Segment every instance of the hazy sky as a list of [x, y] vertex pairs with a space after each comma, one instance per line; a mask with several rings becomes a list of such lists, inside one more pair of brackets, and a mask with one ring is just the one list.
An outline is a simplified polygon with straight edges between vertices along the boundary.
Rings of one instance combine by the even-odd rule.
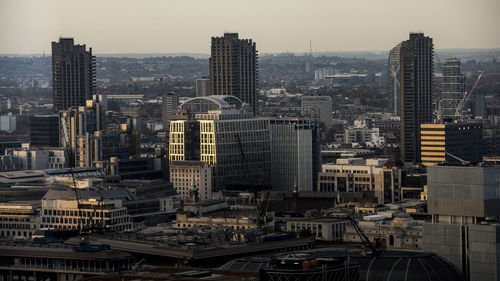
[[309, 48], [309, 40], [312, 40], [313, 51], [338, 51], [387, 50], [408, 37], [409, 31], [420, 31], [432, 37], [436, 48], [500, 48], [500, 0], [327, 0], [323, 1], [307, 0], [161, 0], [130, 1], [126, 0], [65, 0], [55, 1], [33, 0], [0, 0], [0, 53], [50, 53], [50, 41], [56, 41], [61, 36], [74, 37], [76, 42], [93, 48], [94, 53], [175, 53], [179, 52], [200, 53], [210, 53], [210, 36], [220, 36], [226, 31], [239, 32], [241, 38], [250, 38], [256, 41], [259, 52], [306, 52]]

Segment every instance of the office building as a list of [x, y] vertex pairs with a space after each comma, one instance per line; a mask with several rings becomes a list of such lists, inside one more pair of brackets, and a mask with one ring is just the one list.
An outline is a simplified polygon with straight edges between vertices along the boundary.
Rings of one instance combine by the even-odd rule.
[[59, 126], [59, 115], [36, 115], [30, 117], [30, 123], [29, 130], [30, 146], [35, 147], [59, 147], [60, 143]]
[[211, 42], [211, 56], [209, 60], [209, 70], [211, 95], [232, 95], [237, 97], [244, 102], [249, 104], [252, 108], [252, 112], [256, 113], [257, 107], [258, 68], [258, 56], [255, 43], [250, 39], [239, 39], [237, 33], [225, 33], [223, 37], [212, 37]]
[[86, 190], [55, 190], [51, 189], [46, 193], [42, 199], [40, 229], [78, 229], [86, 227], [98, 227], [111, 230], [120, 231], [130, 230], [132, 226], [126, 207], [123, 206], [123, 201], [132, 200], [132, 195], [126, 190], [104, 190], [100, 191]]
[[318, 176], [318, 192], [337, 192], [341, 195], [349, 193], [365, 193], [372, 192], [377, 199], [377, 202], [382, 204], [399, 201], [399, 191], [401, 183], [401, 170], [395, 167], [386, 167], [387, 159], [373, 159], [348, 158], [344, 159], [337, 159], [336, 164], [323, 164], [322, 169]]
[[280, 119], [270, 119], [270, 125], [271, 147], [271, 182], [273, 191], [284, 192], [303, 191], [315, 191], [317, 186], [317, 176], [320, 169], [320, 151], [319, 128], [315, 119], [290, 118], [284, 118]]
[[469, 280], [473, 281], [480, 280], [500, 280], [500, 263], [498, 259], [500, 246], [500, 225], [498, 221], [500, 214], [500, 196], [498, 192], [500, 188], [500, 166], [449, 166], [439, 165], [428, 167], [428, 212], [432, 217], [432, 223], [424, 223], [423, 250], [433, 252], [441, 256], [462, 270]]
[[55, 111], [70, 109], [72, 107], [84, 106], [86, 102], [95, 92], [96, 71], [95, 70], [95, 58], [92, 54], [92, 47], [87, 51], [85, 45], [74, 45], [74, 38], [59, 38], [59, 42], [52, 42], [52, 68], [53, 90], [53, 107]]
[[20, 148], [9, 148], [5, 150], [5, 155], [15, 157], [19, 159], [20, 165], [18, 169], [11, 169], [14, 170], [35, 170], [52, 169], [67, 168], [67, 155], [65, 149], [56, 147], [54, 148], [47, 148], [31, 147], [28, 145], [24, 145]]
[[39, 215], [37, 210], [35, 206], [29, 204], [17, 203], [0, 203], [0, 237], [23, 237], [27, 239], [31, 239], [33, 235], [39, 228]]
[[178, 97], [175, 93], [171, 92], [168, 93], [162, 97], [162, 122], [164, 130], [164, 131], [168, 131], [169, 122], [173, 115], [175, 115], [177, 111], [178, 105], [179, 107]]
[[465, 90], [465, 76], [461, 72], [461, 63], [459, 59], [453, 57], [444, 61], [442, 66], [443, 70], [443, 75], [442, 92], [441, 99], [439, 102], [439, 120], [450, 120], [455, 118], [456, 110], [464, 94]]
[[200, 97], [207, 96], [211, 95], [210, 88], [210, 80], [208, 76], [204, 76], [196, 80], [196, 97]]
[[482, 124], [478, 123], [447, 123], [443, 124], [421, 124], [421, 134], [420, 138], [421, 152], [421, 163], [426, 166], [436, 165], [440, 163], [450, 163], [448, 164], [460, 163], [464, 161], [474, 162], [478, 162], [482, 161], [483, 151], [483, 139]]
[[333, 124], [332, 111], [332, 102], [330, 96], [302, 96], [302, 112], [303, 116], [306, 116], [318, 119], [320, 124], [324, 129], [328, 129], [332, 128]]
[[393, 87], [392, 85], [393, 91], [393, 111], [394, 115], [399, 116], [400, 110], [400, 71], [400, 55], [401, 43], [397, 44], [389, 53], [388, 63], [389, 71], [389, 75], [392, 81]]
[[196, 112], [194, 119], [171, 121], [169, 137], [169, 162], [192, 160], [205, 162], [213, 167], [213, 179], [212, 183], [214, 190], [219, 191], [229, 184], [270, 184], [270, 147], [269, 120], [262, 118], [254, 118], [253, 114], [244, 110], [242, 101], [235, 97], [222, 96], [210, 96], [190, 99], [181, 105], [181, 109], [191, 113]]
[[420, 124], [432, 123], [432, 106], [433, 84], [433, 43], [432, 38], [424, 36], [424, 33], [411, 33], [409, 40], [402, 42], [400, 52], [400, 94], [401, 98], [400, 105], [401, 127], [401, 161], [417, 163], [420, 159]]
[[193, 201], [204, 201], [212, 199], [212, 168], [207, 163], [199, 161], [175, 161], [170, 164], [170, 180], [173, 184], [174, 188], [182, 199]]

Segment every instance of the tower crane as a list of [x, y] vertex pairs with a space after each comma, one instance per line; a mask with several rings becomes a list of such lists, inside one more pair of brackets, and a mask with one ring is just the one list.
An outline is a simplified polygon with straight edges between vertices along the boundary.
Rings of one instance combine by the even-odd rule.
[[485, 72], [481, 71], [472, 88], [470, 92], [465, 92], [457, 107], [455, 112], [455, 116], [460, 118], [461, 120], [463, 117], [463, 110], [469, 99], [472, 95], [478, 84], [481, 78], [484, 73]]

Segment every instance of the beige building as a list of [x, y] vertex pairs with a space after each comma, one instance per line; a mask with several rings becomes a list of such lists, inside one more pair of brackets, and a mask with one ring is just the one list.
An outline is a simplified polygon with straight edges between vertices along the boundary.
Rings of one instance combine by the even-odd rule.
[[[379, 240], [382, 248], [393, 249], [405, 249], [422, 250], [423, 227], [421, 223], [414, 221], [409, 214], [401, 213], [391, 220], [382, 219], [380, 220], [364, 220], [357, 222], [360, 228], [369, 239], [371, 241], [375, 244]], [[361, 239], [354, 228], [349, 225], [346, 229], [344, 236], [344, 242], [351, 242], [362, 243]], [[380, 216], [372, 216], [375, 217], [382, 217]]]
[[401, 181], [401, 170], [396, 167], [386, 167], [387, 159], [372, 159], [350, 158], [347, 159], [337, 159], [336, 164], [323, 164], [321, 173], [318, 176], [318, 191], [323, 192], [366, 192], [370, 191], [374, 193], [380, 204], [394, 202], [399, 200], [399, 188]]
[[200, 217], [195, 217], [189, 218], [184, 214], [177, 214], [176, 220], [173, 222], [172, 226], [175, 228], [185, 228], [203, 226], [220, 226], [229, 227], [235, 230], [244, 229], [250, 229], [257, 228], [257, 222], [251, 219], [247, 218], [222, 218]]
[[[40, 229], [78, 229], [85, 226], [101, 226], [107, 229], [118, 231], [123, 231], [130, 230], [131, 226], [130, 218], [127, 211], [127, 208], [122, 206], [122, 201], [124, 197], [128, 196], [125, 191], [119, 190], [101, 191], [101, 192], [86, 190], [86, 191], [60, 190], [49, 190], [42, 199], [42, 203]], [[78, 199], [75, 197], [78, 193]]]
[[38, 223], [40, 218], [38, 212], [34, 206], [28, 204], [14, 203], [0, 203], [0, 237], [23, 237], [27, 239], [31, 239], [36, 230], [38, 230]]
[[212, 168], [207, 163], [199, 161], [177, 161], [170, 164], [170, 180], [173, 184], [174, 188], [183, 200], [203, 201], [212, 199]]
[[[258, 183], [256, 184], [270, 183], [270, 142], [269, 119], [252, 117], [253, 115], [243, 109], [241, 101], [232, 96], [210, 96], [191, 99], [184, 103], [181, 108], [186, 110], [191, 114], [195, 113], [194, 120], [179, 120], [171, 121], [170, 126], [169, 158], [170, 162], [191, 160], [204, 162], [212, 166], [212, 183], [213, 191], [218, 191], [231, 184]], [[235, 107], [234, 103], [239, 103], [239, 109]], [[204, 108], [209, 110], [204, 112]]]
[[286, 231], [288, 232], [299, 233], [303, 231], [307, 231], [311, 232], [316, 240], [333, 241], [343, 241], [344, 233], [348, 224], [348, 220], [323, 218], [321, 219], [311, 219], [303, 218], [301, 219], [296, 219], [288, 220], [286, 224]]

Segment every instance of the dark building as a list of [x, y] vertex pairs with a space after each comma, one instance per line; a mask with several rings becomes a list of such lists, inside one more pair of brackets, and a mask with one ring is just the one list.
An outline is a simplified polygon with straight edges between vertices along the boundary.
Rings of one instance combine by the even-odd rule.
[[420, 139], [421, 153], [421, 161], [423, 165], [428, 166], [436, 165], [440, 163], [447, 163], [451, 164], [460, 163], [464, 161], [478, 162], [482, 161], [483, 151], [483, 132], [481, 123], [447, 123], [445, 124], [421, 124], [421, 134]]
[[211, 57], [209, 61], [210, 86], [212, 95], [232, 95], [237, 97], [246, 103], [250, 104], [254, 113], [256, 112], [257, 101], [258, 57], [255, 43], [250, 39], [238, 39], [238, 33], [225, 33], [223, 37], [212, 37], [211, 44]]
[[400, 94], [401, 138], [401, 155], [402, 161], [418, 163], [420, 159], [420, 147], [419, 143], [420, 137], [420, 124], [428, 123], [432, 123], [432, 106], [433, 84], [433, 45], [432, 38], [424, 36], [424, 33], [410, 33], [410, 39], [401, 43], [400, 56]]
[[294, 281], [320, 281], [324, 280], [339, 281], [358, 281], [360, 277], [359, 274], [359, 265], [346, 258], [331, 258], [317, 257], [312, 254], [292, 254], [278, 257], [273, 257], [271, 261], [271, 268], [260, 270], [260, 280], [263, 281], [281, 280]]
[[35, 115], [30, 118], [30, 124], [29, 128], [30, 134], [30, 145], [33, 147], [60, 147], [59, 139], [60, 141], [59, 130], [59, 115]]
[[84, 106], [86, 102], [95, 92], [95, 58], [92, 54], [92, 48], [86, 51], [86, 45], [74, 45], [74, 38], [60, 38], [58, 42], [52, 42], [52, 68], [53, 90], [53, 107], [55, 111], [64, 110], [77, 106]]

